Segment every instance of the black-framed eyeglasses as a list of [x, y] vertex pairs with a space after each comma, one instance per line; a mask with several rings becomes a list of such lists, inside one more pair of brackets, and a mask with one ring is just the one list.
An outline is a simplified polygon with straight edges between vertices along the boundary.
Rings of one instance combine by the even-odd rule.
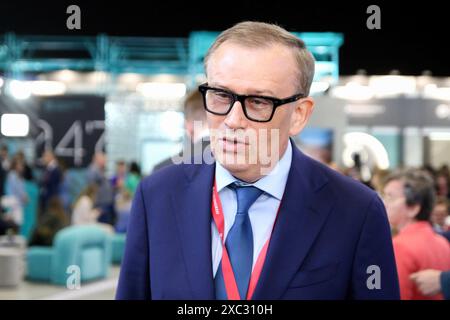
[[208, 112], [218, 115], [228, 115], [237, 100], [242, 104], [243, 111], [247, 119], [257, 122], [268, 122], [272, 120], [275, 111], [278, 107], [298, 100], [306, 96], [302, 93], [299, 93], [284, 99], [280, 99], [268, 96], [248, 95], [240, 95], [224, 89], [209, 87], [206, 83], [199, 86], [199, 90], [203, 96], [204, 106]]

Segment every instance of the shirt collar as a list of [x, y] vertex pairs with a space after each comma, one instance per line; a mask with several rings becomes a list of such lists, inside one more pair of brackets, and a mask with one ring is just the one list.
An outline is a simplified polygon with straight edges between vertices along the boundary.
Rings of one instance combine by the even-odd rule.
[[[269, 174], [264, 176], [256, 182], [246, 185], [252, 185], [269, 194], [279, 200], [281, 200], [283, 195], [291, 165], [292, 157], [292, 148], [291, 143], [289, 140], [286, 150], [281, 158]], [[239, 180], [235, 177], [216, 160], [215, 175], [217, 190], [219, 192], [228, 185], [234, 182], [239, 182]]]

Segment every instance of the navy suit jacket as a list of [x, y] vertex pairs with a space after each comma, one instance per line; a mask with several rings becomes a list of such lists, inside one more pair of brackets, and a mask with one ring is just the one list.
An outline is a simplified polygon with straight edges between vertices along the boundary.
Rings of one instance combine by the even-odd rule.
[[[399, 299], [399, 288], [390, 231], [384, 206], [377, 194], [360, 183], [344, 176], [313, 160], [305, 155], [293, 145], [293, 158], [279, 214], [274, 229], [261, 275], [253, 296], [255, 300], [270, 299]], [[201, 164], [182, 164], [161, 169], [141, 182], [135, 195], [127, 235], [126, 248], [116, 295], [117, 299], [215, 299], [211, 247], [211, 198], [215, 165]]]

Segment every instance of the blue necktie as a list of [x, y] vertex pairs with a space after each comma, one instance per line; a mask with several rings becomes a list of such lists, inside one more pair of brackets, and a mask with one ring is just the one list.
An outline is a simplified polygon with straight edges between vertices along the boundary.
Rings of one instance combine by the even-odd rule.
[[[233, 225], [228, 233], [225, 243], [235, 277], [241, 300], [245, 300], [251, 275], [253, 258], [253, 236], [251, 224], [248, 213], [250, 207], [264, 191], [252, 186], [240, 186], [233, 184], [228, 186], [235, 191], [237, 199], [237, 211]], [[221, 262], [215, 276], [216, 298], [224, 301], [228, 298], [226, 292], [223, 276]]]

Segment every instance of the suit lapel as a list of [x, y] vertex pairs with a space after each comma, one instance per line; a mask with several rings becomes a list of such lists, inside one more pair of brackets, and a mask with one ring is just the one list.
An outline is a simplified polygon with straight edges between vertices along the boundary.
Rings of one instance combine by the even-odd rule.
[[322, 187], [327, 183], [327, 179], [317, 167], [313, 168], [312, 160], [304, 155], [293, 144], [293, 158], [279, 214], [272, 235], [262, 272], [254, 294], [253, 299], [279, 299], [287, 289], [291, 280], [299, 269], [308, 252], [313, 244], [333, 205], [332, 196], [326, 193]]
[[193, 295], [193, 299], [214, 299], [214, 292], [212, 268], [211, 245], [211, 196], [214, 173], [214, 165], [185, 165], [186, 181], [180, 181], [180, 189], [173, 193], [172, 202], [175, 214], [188, 276]]

